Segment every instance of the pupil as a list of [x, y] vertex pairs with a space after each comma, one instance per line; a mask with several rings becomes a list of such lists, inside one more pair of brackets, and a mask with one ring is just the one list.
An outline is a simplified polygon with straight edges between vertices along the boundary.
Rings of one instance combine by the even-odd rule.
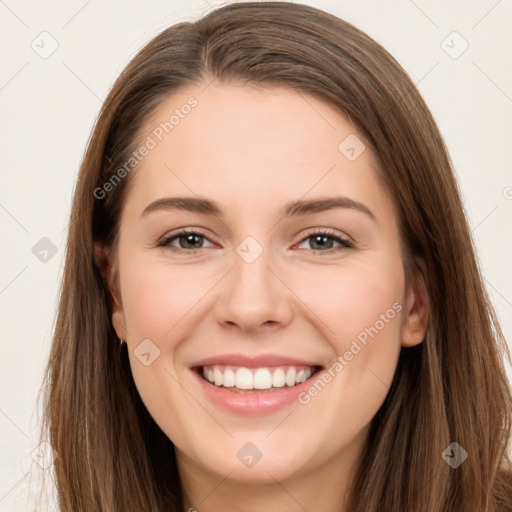
[[[184, 238], [185, 240], [185, 245], [188, 245], [186, 244], [191, 243], [193, 246], [196, 245], [200, 246], [200, 242], [198, 242], [196, 241], [202, 237], [198, 236], [200, 235], [191, 234], [183, 236], [182, 239]], [[196, 239], [195, 245], [194, 243], [194, 239]], [[194, 248], [201, 248], [199, 247], [191, 247]], [[184, 247], [187, 248], [191, 248], [189, 247]]]
[[[317, 245], [319, 247], [326, 247], [326, 243], [333, 242], [329, 238], [321, 235], [317, 235], [314, 237], [314, 241], [313, 245]], [[318, 247], [312, 247], [315, 249]], [[327, 247], [330, 248], [332, 247]]]

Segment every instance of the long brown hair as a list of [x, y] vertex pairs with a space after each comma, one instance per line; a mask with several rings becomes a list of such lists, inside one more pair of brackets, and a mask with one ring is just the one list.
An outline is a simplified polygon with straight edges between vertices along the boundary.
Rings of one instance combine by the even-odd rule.
[[[46, 371], [43, 432], [58, 455], [54, 465], [60, 508], [64, 511], [183, 511], [183, 503], [173, 444], [152, 419], [141, 400], [133, 380], [125, 345], [118, 344], [111, 320], [111, 304], [104, 262], [95, 254], [95, 242], [112, 249], [115, 245], [123, 199], [136, 169], [118, 182], [103, 199], [96, 193], [129, 159], [144, 123], [166, 97], [184, 86], [217, 82], [287, 87], [323, 100], [348, 115], [378, 157], [380, 175], [394, 202], [398, 217], [407, 275], [411, 274], [414, 255], [423, 258], [430, 303], [429, 326], [423, 344], [402, 349], [392, 387], [372, 422], [369, 437], [351, 489], [348, 510], [355, 512], [512, 511], [511, 463], [507, 449], [511, 432], [512, 397], [504, 366], [505, 355], [511, 357], [481, 276], [458, 187], [447, 151], [434, 119], [408, 75], [385, 49], [351, 24], [316, 8], [285, 2], [246, 2], [227, 5], [194, 22], [182, 22], [166, 29], [143, 47], [119, 76], [102, 107], [79, 172], [72, 208], [63, 281], [51, 353]], [[444, 450], [455, 441], [468, 453], [468, 458], [455, 469], [442, 458]]]

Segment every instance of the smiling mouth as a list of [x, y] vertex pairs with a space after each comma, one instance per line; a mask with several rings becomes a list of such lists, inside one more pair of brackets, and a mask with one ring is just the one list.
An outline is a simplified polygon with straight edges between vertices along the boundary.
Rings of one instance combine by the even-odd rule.
[[301, 366], [291, 365], [272, 367], [250, 368], [219, 364], [219, 365], [198, 366], [193, 369], [203, 380], [217, 387], [223, 387], [230, 391], [238, 393], [265, 393], [278, 391], [284, 388], [292, 388], [310, 379], [322, 370], [323, 366]]

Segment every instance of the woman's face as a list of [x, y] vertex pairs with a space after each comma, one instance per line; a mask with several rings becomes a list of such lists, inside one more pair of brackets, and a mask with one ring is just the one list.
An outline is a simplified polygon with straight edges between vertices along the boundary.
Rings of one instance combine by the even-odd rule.
[[204, 90], [194, 87], [169, 96], [147, 123], [139, 145], [140, 162], [135, 168], [122, 212], [118, 250], [113, 264], [119, 278], [113, 321], [120, 338], [127, 340], [132, 371], [139, 392], [150, 414], [176, 446], [179, 464], [198, 472], [205, 471], [248, 482], [278, 481], [324, 467], [339, 468], [359, 456], [370, 423], [389, 391], [402, 345], [415, 345], [423, 339], [418, 294], [405, 288], [397, 219], [389, 196], [377, 179], [372, 152], [346, 117], [318, 99], [285, 89], [211, 84]]

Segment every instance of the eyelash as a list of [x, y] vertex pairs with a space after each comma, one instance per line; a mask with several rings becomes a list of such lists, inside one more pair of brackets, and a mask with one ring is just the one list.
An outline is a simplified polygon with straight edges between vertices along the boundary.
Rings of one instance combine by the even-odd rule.
[[[354, 244], [348, 240], [340, 237], [333, 231], [329, 229], [320, 229], [314, 228], [307, 231], [304, 237], [299, 242], [299, 244], [314, 236], [318, 236], [323, 235], [327, 238], [329, 238], [341, 244], [341, 247], [326, 249], [328, 250], [309, 249], [318, 254], [336, 252], [340, 250], [354, 248]], [[187, 249], [171, 246], [170, 243], [174, 240], [178, 239], [182, 236], [187, 235], [195, 235], [205, 239], [213, 243], [201, 230], [186, 229], [167, 237], [164, 237], [156, 244], [160, 247], [167, 247], [172, 250], [176, 250], [188, 253], [193, 253], [199, 251], [204, 248], [192, 249]]]

